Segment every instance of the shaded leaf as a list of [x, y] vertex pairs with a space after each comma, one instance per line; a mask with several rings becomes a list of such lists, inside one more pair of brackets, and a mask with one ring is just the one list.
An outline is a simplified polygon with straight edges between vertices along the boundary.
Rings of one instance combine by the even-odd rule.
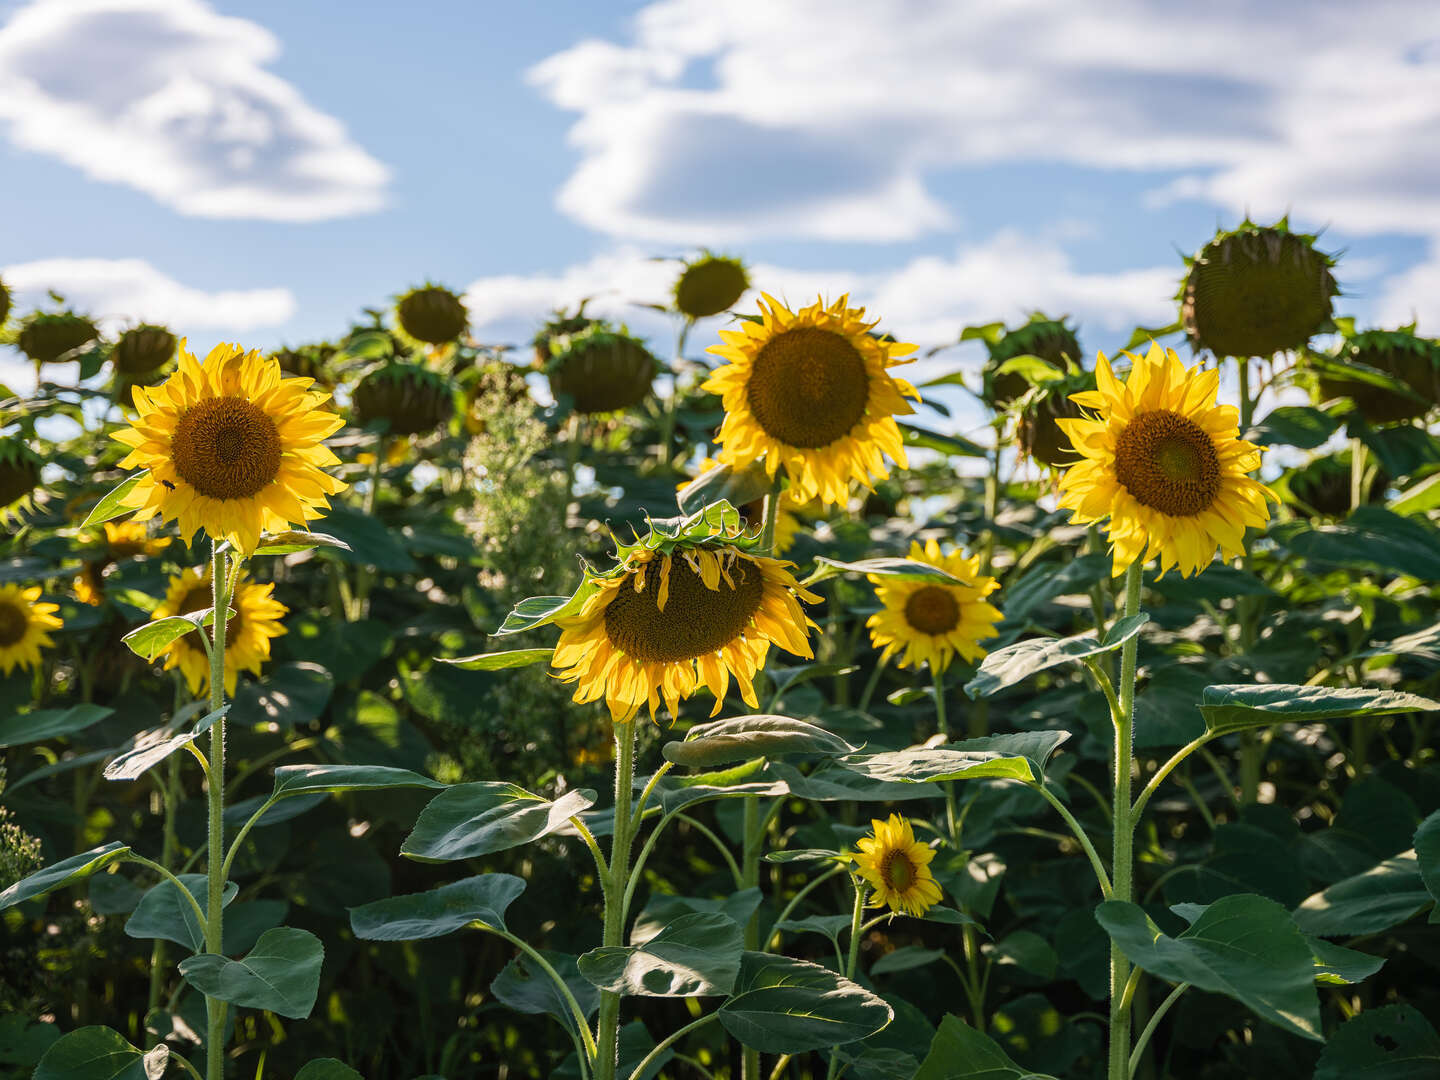
[[41, 896], [85, 878], [126, 856], [131, 850], [129, 846], [118, 842], [111, 842], [51, 865], [14, 883], [0, 893], [0, 911], [30, 899]]
[[[190, 902], [180, 895], [179, 888], [168, 880], [163, 880], [146, 892], [124, 926], [125, 935], [140, 939], [165, 939], [181, 945], [195, 952], [204, 948], [205, 932]], [[197, 902], [202, 911], [208, 911], [208, 880], [205, 874], [183, 874], [178, 876], [185, 889]], [[227, 880], [222, 895], [222, 908], [229, 905], [238, 892], [238, 884]]]
[[350, 923], [355, 936], [363, 940], [390, 941], [427, 939], [446, 935], [478, 921], [495, 929], [505, 930], [504, 916], [508, 907], [526, 889], [523, 879], [508, 874], [496, 873], [470, 877], [423, 893], [387, 898], [349, 909]]
[[[548, 1014], [560, 1022], [573, 1034], [578, 1035], [578, 1029], [572, 1012], [553, 981], [529, 956], [522, 954], [513, 958], [490, 984], [491, 993], [509, 1008], [527, 1014]], [[542, 956], [562, 979], [587, 1018], [599, 1008], [600, 991], [579, 974], [576, 956], [540, 949]]]
[[483, 781], [456, 785], [440, 793], [424, 808], [401, 848], [401, 854], [425, 862], [451, 861], [506, 850], [532, 841], [555, 831], [571, 817], [594, 804], [597, 795], [591, 790], [573, 790], [552, 802], [509, 783]]
[[100, 1025], [81, 1028], [62, 1036], [52, 1044], [41, 1059], [33, 1074], [33, 1080], [154, 1080], [145, 1068], [145, 1055], [114, 1030]]
[[843, 739], [812, 723], [783, 716], [765, 714], [744, 716], [700, 724], [691, 728], [683, 741], [665, 743], [661, 750], [666, 760], [689, 767], [705, 767], [757, 757], [775, 757], [785, 754], [815, 754], [836, 755], [854, 752], [857, 748]]
[[1129, 639], [1139, 634], [1149, 620], [1148, 614], [1142, 613], [1118, 619], [1109, 627], [1103, 639], [1097, 637], [1093, 630], [1066, 638], [1056, 639], [1041, 638], [1026, 640], [988, 654], [982, 662], [978, 672], [964, 687], [965, 693], [973, 699], [989, 695], [1020, 682], [1038, 672], [1065, 662], [1076, 661], [1118, 649]]
[[1322, 1051], [1313, 1080], [1431, 1080], [1440, 1074], [1440, 1037], [1421, 1013], [1410, 1005], [1396, 1004], [1366, 1010], [1340, 1026]]
[[1331, 937], [1376, 933], [1401, 924], [1436, 901], [1424, 884], [1415, 851], [1410, 851], [1385, 860], [1364, 873], [1346, 878], [1307, 898], [1294, 912], [1294, 922], [1307, 934]]
[[1199, 707], [1209, 731], [1222, 734], [1279, 723], [1306, 722], [1364, 715], [1369, 716], [1440, 709], [1440, 703], [1413, 694], [1384, 690], [1279, 684], [1229, 684], [1205, 687]]
[[1016, 1065], [996, 1042], [953, 1015], [948, 1015], [942, 1020], [929, 1052], [912, 1080], [1054, 1080]]
[[13, 713], [0, 719], [0, 748], [38, 742], [75, 733], [87, 729], [113, 713], [113, 708], [86, 703], [73, 706], [67, 709], [39, 710], [27, 713]]
[[331, 764], [307, 764], [280, 767], [275, 770], [272, 798], [286, 798], [310, 792], [335, 792], [355, 790], [374, 790], [417, 787], [438, 790], [447, 787], [442, 783], [409, 770], [384, 766]]
[[179, 970], [188, 982], [202, 993], [237, 1006], [264, 1009], [292, 1019], [306, 1019], [313, 1008], [317, 994], [324, 950], [320, 940], [308, 931], [283, 927], [266, 931], [243, 960], [234, 960], [208, 953], [191, 956], [179, 964]]
[[733, 994], [719, 1009], [719, 1021], [741, 1044], [766, 1053], [797, 1053], [844, 1044], [866, 1038], [888, 1025], [894, 1012], [886, 1002], [858, 985], [821, 966], [786, 957], [748, 951], [744, 953]]
[[742, 928], [725, 914], [697, 912], [680, 916], [643, 944], [597, 948], [581, 955], [577, 964], [582, 975], [601, 990], [624, 995], [659, 997], [687, 997], [729, 994], [739, 972], [743, 947]]

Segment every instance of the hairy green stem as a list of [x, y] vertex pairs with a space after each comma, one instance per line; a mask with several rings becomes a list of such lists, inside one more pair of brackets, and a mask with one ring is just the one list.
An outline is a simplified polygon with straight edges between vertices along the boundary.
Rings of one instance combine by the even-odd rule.
[[[225, 750], [224, 745], [224, 716], [215, 721], [210, 730], [208, 782], [207, 885], [207, 902], [205, 926], [205, 952], [222, 956], [223, 928], [224, 854], [223, 831]], [[231, 589], [226, 560], [219, 541], [214, 541], [211, 564], [213, 605], [212, 642], [210, 668], [209, 711], [215, 712], [224, 706], [226, 628]], [[207, 997], [207, 1080], [223, 1080], [224, 1064], [223, 1039], [227, 1004], [217, 999]]]
[[[1131, 773], [1133, 765], [1133, 716], [1137, 663], [1138, 635], [1133, 635], [1122, 647], [1118, 711], [1114, 716], [1112, 891], [1111, 898], [1124, 902], [1133, 901], [1133, 839], [1135, 820], [1131, 807]], [[1130, 976], [1130, 961], [1113, 941], [1110, 948], [1109, 1080], [1129, 1080], [1130, 1033], [1128, 1004], [1124, 999], [1124, 991]], [[1124, 616], [1129, 617], [1138, 614], [1141, 592], [1142, 562], [1138, 557], [1126, 571]]]
[[[857, 879], [852, 879], [855, 889], [855, 895], [844, 974], [845, 978], [853, 981], [856, 972], [861, 936], [866, 888], [863, 882]], [[834, 1080], [838, 1073], [840, 1064], [838, 1056], [835, 1052], [836, 1048], [832, 1047], [827, 1075], [827, 1080]]]
[[[615, 777], [614, 827], [609, 865], [610, 883], [606, 891], [603, 945], [609, 947], [623, 945], [625, 919], [624, 902], [630, 880], [631, 817], [634, 777], [635, 724], [633, 720], [615, 725], [615, 738], [617, 751]], [[597, 1034], [595, 1080], [615, 1080], [617, 1066], [620, 994], [601, 990]]]

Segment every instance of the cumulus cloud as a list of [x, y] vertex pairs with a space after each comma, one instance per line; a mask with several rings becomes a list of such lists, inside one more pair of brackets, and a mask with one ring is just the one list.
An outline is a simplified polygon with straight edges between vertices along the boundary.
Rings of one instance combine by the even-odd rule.
[[341, 122], [310, 105], [294, 86], [264, 68], [281, 50], [273, 35], [252, 21], [219, 15], [200, 0], [34, 0], [0, 28], [0, 128], [21, 148], [56, 157], [98, 180], [132, 186], [185, 215], [310, 222], [373, 211], [383, 204], [388, 170], [350, 138]]
[[1383, 291], [1376, 305], [1377, 326], [1388, 328], [1418, 321], [1417, 332], [1432, 337], [1440, 336], [1440, 238], [1432, 243], [1428, 259], [1385, 280]]
[[615, 234], [651, 240], [720, 243], [762, 236], [899, 241], [954, 224], [953, 214], [930, 189], [939, 171], [1015, 160], [1183, 174], [1157, 189], [1156, 200], [1199, 197], [1236, 211], [1278, 215], [1291, 206], [1352, 233], [1440, 231], [1440, 45], [1420, 35], [1432, 10], [1428, 0], [1378, 0], [1360, 10], [1346, 0], [1310, 0], [1260, 5], [1234, 0], [1184, 7], [1128, 0], [1105, 4], [1039, 0], [1018, 4], [930, 4], [917, 0], [799, 0], [781, 5], [765, 0], [658, 0], [636, 14], [628, 42], [584, 41], [537, 64], [528, 77], [557, 106], [580, 114], [570, 134], [581, 161], [558, 197], [563, 210], [590, 226]]
[[63, 296], [67, 304], [98, 319], [103, 330], [112, 333], [141, 321], [165, 324], [183, 336], [195, 330], [218, 331], [244, 331], [281, 324], [293, 315], [297, 306], [293, 294], [285, 288], [208, 291], [184, 285], [140, 259], [58, 258], [16, 264], [0, 269], [0, 276], [15, 294], [17, 309], [47, 304], [46, 292], [53, 291]]

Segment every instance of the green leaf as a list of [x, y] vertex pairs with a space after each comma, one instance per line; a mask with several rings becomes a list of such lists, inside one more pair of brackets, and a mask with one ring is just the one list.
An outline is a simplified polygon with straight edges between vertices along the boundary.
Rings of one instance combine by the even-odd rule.
[[1054, 979], [1059, 965], [1059, 958], [1054, 948], [1039, 934], [1026, 930], [1016, 930], [997, 942], [982, 945], [982, 952], [996, 964], [1014, 966], [1048, 980]]
[[653, 938], [678, 917], [692, 912], [717, 913], [728, 917], [743, 928], [759, 908], [762, 896], [757, 886], [733, 892], [723, 899], [710, 900], [665, 894], [652, 894], [645, 907], [635, 919], [630, 932], [630, 944], [635, 945], [643, 944]]
[[1440, 1036], [1418, 1010], [1408, 1004], [1394, 1004], [1366, 1010], [1340, 1026], [1321, 1053], [1313, 1080], [1431, 1080], [1440, 1074]]
[[555, 652], [552, 648], [534, 648], [503, 651], [494, 653], [478, 654], [462, 658], [436, 658], [437, 662], [454, 665], [467, 670], [494, 671], [526, 667], [531, 665], [549, 662]]
[[[269, 669], [262, 679], [245, 683], [234, 697], [231, 721], [238, 725], [281, 724], [296, 728], [320, 717], [331, 697], [336, 679], [326, 667], [310, 661], [281, 663]], [[365, 624], [347, 624], [358, 628]]]
[[944, 782], [953, 780], [998, 778], [1031, 781], [1042, 775], [1044, 767], [1057, 748], [1070, 737], [1068, 732], [1045, 731], [1002, 734], [932, 747], [916, 747], [898, 751], [848, 757], [839, 762], [843, 767], [874, 780], [898, 783]]
[[1436, 901], [1440, 903], [1440, 811], [1436, 811], [1423, 820], [1414, 833], [1414, 849], [1421, 878], [1427, 890]]
[[741, 1044], [765, 1053], [790, 1054], [841, 1045], [869, 1037], [887, 1026], [894, 1012], [886, 1002], [858, 985], [819, 965], [786, 957], [745, 951], [733, 993], [719, 1009], [719, 1021]]
[[1309, 939], [1314, 959], [1316, 981], [1328, 985], [1351, 985], [1359, 983], [1379, 971], [1385, 964], [1385, 958], [1342, 947], [1315, 937]]
[[107, 780], [118, 781], [135, 780], [177, 750], [194, 740], [228, 712], [231, 706], [227, 703], [219, 709], [206, 714], [189, 730], [176, 733], [177, 727], [188, 721], [189, 715], [180, 716], [164, 727], [141, 733], [134, 738], [129, 748], [119, 754], [104, 767], [103, 775]]
[[[559, 1021], [572, 1034], [578, 1035], [578, 1028], [572, 1012], [555, 983], [529, 956], [522, 954], [513, 958], [490, 984], [491, 993], [508, 1008], [527, 1014], [547, 1014]], [[540, 949], [542, 956], [561, 978], [586, 1016], [590, 1016], [599, 1008], [600, 992], [579, 974], [576, 957], [567, 954]]]
[[39, 710], [27, 713], [13, 713], [0, 719], [0, 748], [27, 744], [67, 735], [89, 728], [114, 712], [113, 708], [89, 704], [78, 704], [67, 709]]
[[1093, 585], [1110, 576], [1111, 557], [1103, 552], [1078, 556], [1058, 569], [1052, 564], [1037, 565], [1014, 584], [1007, 584], [1004, 593], [1004, 608], [1007, 619], [1018, 622], [1058, 597], [1087, 592]]
[[805, 585], [812, 585], [848, 573], [882, 576], [890, 576], [913, 580], [929, 580], [952, 584], [965, 584], [946, 571], [922, 562], [896, 557], [882, 557], [849, 562], [819, 556], [815, 559], [816, 569], [805, 580]]
[[973, 699], [989, 696], [1038, 672], [1060, 664], [1114, 651], [1131, 638], [1139, 634], [1149, 620], [1149, 615], [1143, 612], [1116, 620], [1100, 640], [1093, 630], [1061, 639], [1041, 638], [1026, 640], [991, 653], [984, 658], [977, 673], [964, 687], [965, 693]]
[[[176, 885], [168, 880], [163, 880], [146, 892], [124, 926], [125, 935], [139, 939], [165, 939], [181, 945], [196, 953], [205, 945], [205, 929], [198, 921], [194, 908], [180, 893]], [[191, 896], [195, 898], [202, 911], [208, 911], [208, 880], [205, 874], [181, 874], [179, 879]], [[227, 880], [222, 896], [222, 909], [230, 904], [238, 892], [238, 884]]]
[[1352, 423], [1352, 431], [1370, 450], [1388, 475], [1392, 477], [1408, 476], [1429, 465], [1440, 462], [1440, 441], [1423, 428], [1402, 424], [1377, 429], [1362, 427], [1357, 431]]
[[123, 501], [147, 474], [147, 469], [130, 476], [108, 492], [94, 507], [81, 525], [81, 529], [88, 529], [120, 516], [134, 511], [135, 507], [125, 505]]
[[1244, 438], [1265, 447], [1281, 444], [1304, 449], [1315, 449], [1327, 441], [1340, 427], [1340, 420], [1317, 408], [1306, 406], [1282, 406], [1269, 413], [1264, 419], [1245, 434]]
[[[831, 860], [848, 861], [846, 856], [838, 850], [828, 849], [805, 848], [803, 849], [786, 849], [769, 852], [763, 857], [766, 862], [782, 864]], [[850, 916], [838, 916], [848, 920]]]
[[1355, 716], [1370, 716], [1440, 709], [1440, 703], [1415, 695], [1397, 691], [1280, 684], [1231, 684], [1209, 686], [1204, 689], [1199, 707], [1209, 732], [1222, 734], [1280, 723], [1302, 723]]
[[519, 602], [507, 616], [494, 636], [500, 636], [528, 631], [549, 623], [555, 619], [578, 611], [593, 588], [583, 586], [570, 596], [545, 596], [531, 597]]
[[985, 458], [990, 454], [988, 449], [974, 442], [957, 435], [940, 433], [932, 430], [905, 423], [898, 423], [899, 427], [906, 446], [927, 448], [947, 455]]
[[1314, 957], [1310, 945], [1287, 911], [1274, 901], [1252, 894], [1233, 894], [1208, 905], [1186, 932], [1173, 939], [1163, 933], [1139, 906], [1121, 901], [1104, 901], [1096, 909], [1096, 919], [1130, 960], [1147, 972], [1175, 983], [1185, 982], [1207, 991], [1223, 994], [1241, 1002], [1266, 1021], [1299, 1036], [1323, 1042], [1320, 1026], [1319, 1004], [1314, 985]]
[[911, 970], [929, 965], [945, 955], [945, 949], [929, 949], [918, 946], [905, 946], [880, 957], [870, 968], [870, 975], [889, 974]]
[[[146, 892], [121, 874], [105, 872], [91, 876], [88, 886], [88, 899], [93, 910], [100, 915], [131, 914]], [[4, 1063], [3, 1050], [0, 1050], [0, 1063]]]
[[687, 515], [702, 511], [706, 506], [723, 500], [738, 508], [768, 495], [775, 483], [766, 472], [764, 467], [758, 462], [747, 468], [738, 470], [728, 464], [721, 464], [703, 473], [678, 491], [677, 503], [681, 512]]
[[62, 1036], [52, 1044], [41, 1059], [33, 1074], [33, 1080], [157, 1080], [160, 1074], [147, 1070], [145, 1054], [112, 1029], [100, 1025], [81, 1028]]
[[855, 752], [857, 748], [843, 739], [812, 723], [779, 715], [761, 714], [731, 718], [697, 725], [688, 730], [684, 741], [664, 743], [662, 753], [666, 760], [692, 768], [706, 767], [758, 757], [776, 757], [786, 754], [808, 754], [837, 755]]
[[1440, 506], [1440, 471], [1405, 488], [1387, 508], [1397, 515], [1421, 514]]
[[360, 1073], [334, 1058], [323, 1058], [310, 1061], [295, 1074], [294, 1080], [365, 1080]]
[[996, 1042], [953, 1015], [946, 1015], [942, 1021], [927, 1056], [912, 1080], [1055, 1080], [1017, 1065]]
[[680, 916], [643, 945], [596, 948], [580, 956], [578, 963], [580, 973], [597, 988], [617, 994], [653, 997], [691, 997], [729, 994], [739, 973], [743, 948], [743, 933], [740, 926], [725, 914], [697, 912]]
[[23, 1014], [12, 1012], [0, 1018], [0, 1065], [34, 1067], [53, 1043], [61, 1037], [61, 1031], [54, 1023], [31, 1020]]
[[447, 935], [476, 922], [498, 930], [506, 929], [504, 919], [507, 908], [526, 889], [524, 880], [509, 874], [495, 873], [466, 878], [423, 893], [387, 898], [349, 909], [351, 927], [356, 937], [363, 940], [392, 941], [425, 939]]
[[1346, 878], [1307, 898], [1294, 912], [1294, 921], [1304, 933], [1321, 936], [1348, 936], [1376, 933], [1406, 922], [1419, 911], [1435, 902], [1435, 898], [1426, 887], [1415, 852], [1409, 851], [1382, 862], [1363, 873]]
[[51, 865], [14, 883], [0, 893], [0, 911], [84, 879], [128, 855], [132, 848], [119, 842], [111, 842]]
[[804, 933], [815, 933], [822, 934], [838, 947], [840, 935], [850, 927], [853, 918], [849, 915], [837, 914], [835, 915], [813, 915], [798, 919], [790, 919], [778, 922], [773, 927], [774, 932]]
[[1305, 558], [1338, 566], [1405, 574], [1430, 582], [1440, 581], [1440, 533], [1422, 518], [1401, 516], [1378, 507], [1365, 506], [1356, 510], [1343, 522], [1331, 526], [1289, 525], [1272, 529], [1272, 534], [1292, 552]]
[[809, 774], [802, 774], [791, 766], [782, 762], [772, 763], [769, 771], [783, 783], [782, 791], [787, 791], [799, 798], [814, 801], [869, 801], [886, 802], [933, 798], [935, 794], [934, 790], [920, 783], [879, 780], [836, 764], [829, 764]]
[[409, 770], [385, 766], [328, 764], [312, 764], [278, 767], [275, 771], [272, 798], [281, 799], [312, 792], [335, 792], [357, 790], [375, 790], [399, 788], [423, 788], [438, 790], [447, 788], [442, 783]]
[[284, 555], [321, 547], [335, 548], [347, 551], [351, 550], [348, 544], [336, 537], [323, 533], [295, 530], [264, 536], [261, 546], [256, 549], [253, 555]]
[[392, 529], [378, 518], [339, 503], [333, 503], [326, 512], [325, 527], [343, 546], [326, 548], [346, 563], [369, 566], [384, 572], [407, 573], [416, 570], [418, 565], [402, 544], [397, 531]]
[[209, 608], [187, 615], [171, 616], [149, 622], [124, 635], [122, 641], [136, 654], [148, 662], [152, 662], [173, 642], [199, 628], [202, 616], [209, 613]]
[[263, 1009], [291, 1019], [304, 1019], [309, 1016], [317, 997], [324, 950], [319, 938], [307, 931], [286, 927], [267, 930], [243, 960], [233, 960], [209, 953], [191, 956], [179, 964], [180, 973], [199, 992], [237, 1006]]
[[596, 802], [596, 792], [584, 789], [572, 790], [553, 802], [506, 782], [483, 781], [456, 785], [440, 793], [424, 808], [401, 848], [401, 854], [425, 862], [452, 861], [502, 851], [531, 842], [550, 833]]

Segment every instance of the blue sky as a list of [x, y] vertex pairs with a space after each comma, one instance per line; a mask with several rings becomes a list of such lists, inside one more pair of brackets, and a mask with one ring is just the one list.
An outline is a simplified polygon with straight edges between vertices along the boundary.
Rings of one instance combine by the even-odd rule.
[[[167, 322], [202, 345], [221, 338], [265, 347], [339, 335], [359, 312], [428, 277], [467, 291], [481, 338], [524, 341], [547, 310], [586, 297], [667, 346], [672, 327], [631, 302], [663, 299], [673, 266], [648, 260], [709, 245], [746, 257], [760, 286], [796, 301], [848, 290], [899, 335], [927, 346], [952, 339], [965, 323], [1020, 319], [1033, 307], [1074, 316], [1087, 349], [1115, 348], [1135, 325], [1168, 322], [1181, 256], [1247, 211], [1326, 228], [1322, 245], [1343, 250], [1341, 311], [1380, 325], [1420, 316], [1422, 332], [1440, 332], [1440, 27], [1428, 2], [1353, 4], [1215, 3], [1203, 11], [1135, 2], [935, 5], [918, 0], [657, 0], [651, 3], [284, 3], [265, 0], [0, 0], [0, 272], [30, 304], [54, 287], [117, 327], [141, 317]], [[0, 377], [22, 382], [24, 365], [0, 359]], [[974, 344], [935, 363], [977, 363]]]

